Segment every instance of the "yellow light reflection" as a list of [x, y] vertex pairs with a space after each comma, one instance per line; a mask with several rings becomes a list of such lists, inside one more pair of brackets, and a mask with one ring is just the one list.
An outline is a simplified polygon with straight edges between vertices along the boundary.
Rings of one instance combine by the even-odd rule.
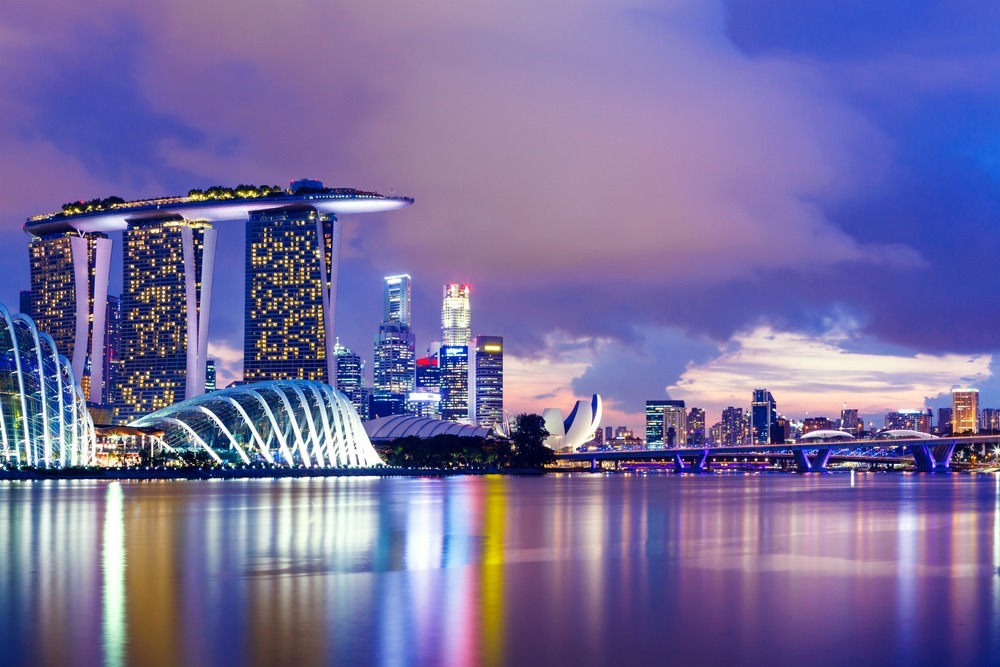
[[102, 600], [103, 620], [102, 624], [105, 665], [112, 666], [124, 665], [126, 656], [126, 616], [125, 571], [126, 564], [125, 537], [123, 514], [123, 494], [121, 484], [116, 481], [108, 485], [105, 515], [102, 556], [102, 570], [104, 581]]

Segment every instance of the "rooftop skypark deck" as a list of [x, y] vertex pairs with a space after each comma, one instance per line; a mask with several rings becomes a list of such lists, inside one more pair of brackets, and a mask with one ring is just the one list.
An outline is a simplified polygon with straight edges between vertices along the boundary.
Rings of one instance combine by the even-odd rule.
[[298, 187], [293, 190], [282, 190], [272, 186], [241, 186], [234, 188], [213, 187], [206, 190], [192, 190], [185, 196], [126, 201], [117, 197], [66, 204], [60, 212], [34, 216], [28, 219], [23, 226], [25, 232], [34, 236], [42, 236], [69, 231], [88, 232], [108, 232], [125, 230], [129, 222], [173, 216], [180, 218], [213, 221], [246, 220], [251, 211], [297, 205], [306, 205], [321, 213], [336, 215], [385, 212], [411, 205], [414, 200], [409, 197], [390, 196], [350, 188]]

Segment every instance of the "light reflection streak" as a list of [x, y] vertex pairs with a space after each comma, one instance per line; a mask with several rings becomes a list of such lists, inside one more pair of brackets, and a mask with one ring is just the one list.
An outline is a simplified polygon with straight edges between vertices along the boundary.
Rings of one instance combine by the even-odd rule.
[[110, 667], [119, 667], [126, 664], [126, 643], [127, 629], [125, 571], [126, 563], [123, 492], [120, 482], [112, 482], [107, 487], [102, 555], [102, 572], [104, 581], [102, 600], [102, 627], [105, 664]]

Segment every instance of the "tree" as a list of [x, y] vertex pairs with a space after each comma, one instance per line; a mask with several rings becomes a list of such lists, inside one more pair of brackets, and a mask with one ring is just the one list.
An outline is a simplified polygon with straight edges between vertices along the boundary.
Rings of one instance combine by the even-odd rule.
[[511, 440], [513, 444], [513, 451], [511, 463], [512, 467], [539, 468], [554, 462], [555, 458], [554, 452], [543, 443], [550, 434], [545, 427], [544, 420], [540, 415], [521, 413], [516, 416], [515, 421], [511, 429]]

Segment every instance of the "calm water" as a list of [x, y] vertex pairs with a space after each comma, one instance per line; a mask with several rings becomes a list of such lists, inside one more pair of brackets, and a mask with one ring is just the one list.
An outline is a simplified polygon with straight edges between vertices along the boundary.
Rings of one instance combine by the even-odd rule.
[[227, 481], [0, 483], [0, 663], [4, 665], [649, 664], [1000, 664], [1000, 476], [841, 473], [817, 476], [551, 476], [540, 478], [381, 479], [369, 478]]

